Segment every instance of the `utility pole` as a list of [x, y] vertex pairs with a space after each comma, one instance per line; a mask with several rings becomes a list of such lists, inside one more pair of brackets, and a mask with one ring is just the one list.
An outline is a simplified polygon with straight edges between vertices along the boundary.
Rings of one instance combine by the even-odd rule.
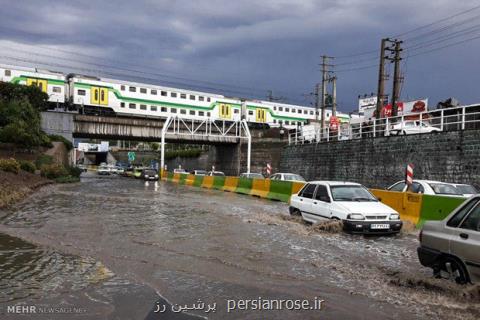
[[320, 90], [321, 84], [319, 83], [318, 82], [315, 86], [314, 94], [315, 98], [314, 107], [315, 105], [315, 118], [318, 123], [319, 106], [321, 104], [319, 103], [320, 99], [320, 94], [321, 88]]
[[[326, 105], [327, 85], [328, 80], [329, 82], [328, 75], [328, 67], [333, 67], [333, 65], [327, 63], [329, 59], [335, 59], [332, 57], [328, 57], [330, 56], [323, 55], [322, 58], [322, 65], [321, 63], [322, 69], [321, 68], [322, 74], [322, 80], [321, 101], [321, 130], [322, 134], [323, 134], [325, 122], [325, 111]], [[316, 118], [318, 122], [318, 114]]]
[[399, 56], [402, 50], [401, 47], [402, 41], [395, 40], [395, 46], [393, 50], [394, 52], [394, 57], [390, 60], [394, 62], [394, 73], [392, 93], [392, 116], [394, 117], [398, 115], [398, 108], [397, 103], [400, 97], [400, 85], [402, 80], [400, 74], [400, 61], [403, 59]]
[[336, 96], [336, 84], [337, 78], [338, 77], [334, 76], [331, 78], [332, 84], [332, 116], [336, 116], [337, 99]]
[[386, 42], [389, 40], [385, 38], [381, 40], [380, 55], [379, 69], [378, 78], [377, 97], [376, 114], [376, 119], [380, 119], [381, 115], [381, 111], [383, 107], [384, 103], [384, 89], [386, 77], [385, 74], [385, 52]]

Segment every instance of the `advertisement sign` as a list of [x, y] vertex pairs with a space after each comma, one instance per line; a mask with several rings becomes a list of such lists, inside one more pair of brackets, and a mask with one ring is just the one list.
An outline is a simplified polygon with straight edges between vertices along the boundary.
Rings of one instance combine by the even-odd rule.
[[337, 131], [339, 126], [339, 119], [337, 117], [333, 116], [331, 116], [330, 119], [330, 130], [333, 131]]
[[[404, 102], [398, 102], [397, 105], [398, 116], [405, 115], [405, 116], [410, 115], [416, 117], [416, 114], [428, 111], [428, 99], [417, 100]], [[382, 117], [391, 117], [392, 113], [392, 108], [391, 104], [386, 104], [382, 109]]]
[[377, 96], [369, 96], [371, 97], [367, 97], [359, 98], [358, 107], [358, 109], [359, 113], [363, 113], [367, 109], [375, 108], [377, 103]]

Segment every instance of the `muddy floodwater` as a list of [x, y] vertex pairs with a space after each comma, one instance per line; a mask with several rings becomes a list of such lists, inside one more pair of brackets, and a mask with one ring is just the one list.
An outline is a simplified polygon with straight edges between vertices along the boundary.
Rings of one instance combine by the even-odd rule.
[[[323, 232], [289, 217], [287, 204], [225, 192], [178, 185], [165, 182], [154, 183], [113, 176], [100, 177], [86, 173], [81, 183], [49, 186], [14, 207], [0, 213], [0, 319], [331, 319], [480, 319], [480, 288], [473, 286], [461, 287], [443, 280], [432, 279], [431, 271], [420, 266], [416, 255], [417, 239], [415, 233], [386, 237], [368, 237], [347, 235], [340, 232]], [[253, 302], [304, 300], [320, 308], [306, 308], [299, 310], [283, 305], [283, 310], [260, 310]]]

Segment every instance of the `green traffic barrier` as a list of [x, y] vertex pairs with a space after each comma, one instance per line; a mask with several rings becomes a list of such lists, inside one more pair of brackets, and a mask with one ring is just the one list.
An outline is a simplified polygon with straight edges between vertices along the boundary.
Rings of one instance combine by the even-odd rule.
[[246, 194], [250, 194], [252, 187], [253, 183], [253, 179], [243, 178], [239, 178], [237, 187], [235, 191], [237, 193]]
[[212, 188], [214, 189], [223, 190], [224, 185], [226, 177], [224, 176], [214, 176]]
[[462, 203], [466, 200], [466, 198], [460, 197], [453, 197], [430, 195], [423, 195], [422, 201], [422, 205], [420, 213], [420, 218], [417, 227], [421, 227], [426, 220], [442, 220], [446, 217], [455, 209]]
[[167, 179], [168, 181], [172, 181], [174, 176], [174, 173], [172, 172], [168, 172], [167, 175]]
[[182, 185], [186, 184], [186, 180], [188, 176], [188, 174], [180, 174], [179, 180], [179, 184], [183, 184]]
[[290, 198], [292, 189], [292, 182], [287, 181], [283, 181], [271, 180], [270, 183], [270, 191], [267, 196], [268, 199], [281, 201], [286, 202], [288, 202]]
[[202, 185], [204, 176], [197, 176], [199, 175], [195, 176], [195, 177], [194, 181], [192, 185], [196, 187], [201, 187]]

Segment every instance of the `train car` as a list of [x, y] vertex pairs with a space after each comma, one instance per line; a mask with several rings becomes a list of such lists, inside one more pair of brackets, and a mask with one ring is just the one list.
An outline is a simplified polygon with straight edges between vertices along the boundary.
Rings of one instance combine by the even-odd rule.
[[43, 92], [47, 93], [49, 97], [48, 101], [54, 105], [59, 107], [65, 104], [67, 85], [65, 80], [65, 76], [63, 73], [32, 68], [4, 65], [0, 65], [0, 81], [8, 82], [26, 85], [34, 85], [40, 88]]

